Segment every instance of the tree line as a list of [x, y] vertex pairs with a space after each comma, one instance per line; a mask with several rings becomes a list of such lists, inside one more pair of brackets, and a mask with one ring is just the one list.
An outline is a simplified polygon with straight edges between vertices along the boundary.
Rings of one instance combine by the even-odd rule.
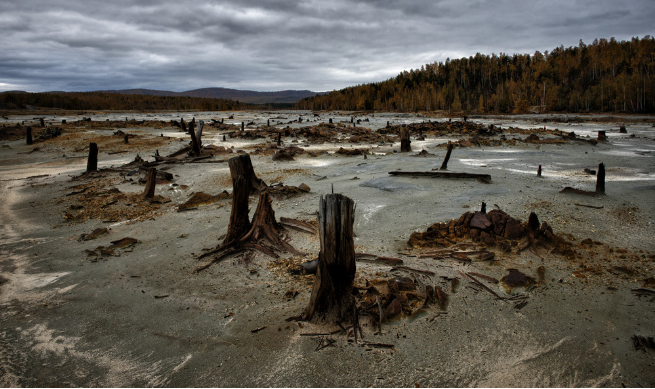
[[404, 71], [397, 76], [382, 82], [359, 85], [304, 99], [296, 103], [297, 109], [324, 110], [371, 110], [409, 112], [442, 110], [451, 113], [517, 113], [540, 112], [605, 112], [650, 113], [655, 111], [655, 39], [647, 35], [640, 40], [637, 36], [629, 41], [598, 39], [588, 46], [581, 41], [578, 46], [566, 48], [561, 46], [549, 52], [529, 54], [501, 54], [483, 55], [478, 53], [474, 56], [423, 65], [420, 69]]
[[256, 105], [243, 103], [235, 100], [179, 96], [160, 96], [129, 94], [121, 94], [101, 92], [58, 92], [38, 93], [16, 92], [5, 92], [0, 94], [0, 108], [11, 109], [23, 109], [29, 106], [70, 110], [105, 110], [128, 111], [224, 111], [251, 109], [276, 109], [291, 108], [294, 104], [283, 104], [277, 103]]

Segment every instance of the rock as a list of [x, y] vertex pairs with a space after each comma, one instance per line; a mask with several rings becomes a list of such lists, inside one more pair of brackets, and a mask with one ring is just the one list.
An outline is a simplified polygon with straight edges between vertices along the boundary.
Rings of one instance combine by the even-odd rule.
[[307, 185], [303, 183], [301, 183], [298, 187], [301, 191], [308, 192], [310, 192], [310, 187]]
[[508, 269], [509, 273], [501, 278], [499, 284], [507, 294], [511, 294], [513, 288], [520, 287], [527, 287], [536, 284], [536, 282], [533, 278], [528, 276], [516, 269]]
[[488, 215], [477, 211], [476, 213], [475, 211], [473, 218], [471, 219], [470, 226], [473, 228], [477, 228], [481, 230], [485, 230], [489, 229], [492, 225], [492, 223], [489, 219]]
[[520, 222], [512, 217], [508, 217], [507, 221], [505, 226], [504, 237], [511, 240], [520, 239], [523, 235], [523, 228]]
[[412, 291], [416, 289], [415, 285], [411, 279], [407, 277], [395, 277], [389, 280], [388, 286], [390, 291], [395, 293], [401, 291]]
[[504, 232], [506, 223], [509, 217], [506, 213], [500, 210], [491, 210], [487, 215], [493, 225], [493, 233], [499, 236], [503, 236]]

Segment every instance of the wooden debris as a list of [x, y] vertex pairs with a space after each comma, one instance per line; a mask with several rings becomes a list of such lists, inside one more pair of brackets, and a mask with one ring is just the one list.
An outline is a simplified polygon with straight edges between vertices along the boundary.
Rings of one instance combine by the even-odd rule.
[[395, 171], [387, 173], [396, 176], [407, 176], [420, 177], [443, 178], [449, 178], [476, 179], [483, 183], [491, 183], [491, 176], [488, 174], [466, 173], [446, 172], [437, 172], [433, 171], [423, 172], [416, 172]]
[[251, 330], [251, 333], [256, 333], [268, 327], [266, 326], [261, 326], [263, 327], [259, 327], [255, 329]]
[[594, 206], [582, 204], [576, 203], [574, 203], [574, 205], [584, 207], [595, 209], [602, 209], [605, 207], [603, 206]]

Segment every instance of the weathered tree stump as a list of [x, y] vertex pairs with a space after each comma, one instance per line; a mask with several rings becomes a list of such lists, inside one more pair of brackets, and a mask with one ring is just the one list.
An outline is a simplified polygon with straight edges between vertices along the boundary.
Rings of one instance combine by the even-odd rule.
[[241, 131], [244, 131], [245, 129], [245, 122], [242, 122], [241, 125]]
[[626, 129], [625, 125], [621, 125], [619, 129], [619, 132], [622, 133], [627, 133], [627, 129]]
[[453, 145], [449, 140], [447, 148], [447, 153], [440, 168], [440, 170], [447, 170], [448, 161], [449, 161], [453, 147]]
[[180, 121], [180, 126], [184, 132], [187, 132], [187, 128], [186, 123], [185, 123], [183, 118], [181, 118]]
[[45, 123], [43, 118], [41, 118], [39, 119], [41, 127], [45, 127]]
[[145, 187], [143, 195], [146, 198], [153, 198], [155, 193], [156, 181], [157, 172], [156, 168], [152, 167], [148, 169]]
[[603, 142], [607, 141], [606, 131], [602, 130], [599, 130], [597, 139], [599, 142]]
[[129, 143], [129, 137], [126, 133], [124, 136], [124, 143], [127, 144]]
[[409, 128], [408, 130], [407, 125], [403, 124], [400, 130], [400, 137], [401, 147], [400, 151], [403, 152], [411, 152], [411, 148], [410, 133]]
[[542, 177], [542, 167], [540, 164], [538, 167], [537, 175], [538, 177]]
[[243, 174], [238, 174], [232, 181], [233, 186], [232, 201], [232, 209], [227, 234], [223, 242], [224, 245], [240, 239], [250, 230], [251, 226], [249, 218], [249, 206], [248, 206], [250, 190], [250, 183]]
[[352, 317], [355, 306], [355, 302], [352, 293], [356, 267], [353, 234], [354, 212], [354, 202], [349, 198], [340, 194], [328, 194], [324, 199], [321, 195], [319, 207], [319, 227], [320, 249], [318, 261], [318, 268], [309, 304], [303, 316], [303, 320], [322, 321], [344, 321]]
[[198, 143], [200, 149], [202, 149], [202, 140], [201, 142], [202, 133], [204, 126], [204, 122], [203, 120], [199, 120], [195, 135], [197, 143]]
[[596, 189], [596, 193], [601, 194], [605, 194], [605, 170], [604, 163], [600, 163], [598, 169], [597, 176]]
[[333, 124], [333, 119], [331, 118], [329, 118], [329, 124]]
[[96, 172], [97, 170], [98, 154], [98, 147], [96, 143], [90, 143], [89, 148], [89, 154], [87, 164], [87, 172]]
[[26, 129], [26, 143], [27, 145], [31, 145], [33, 144], [32, 131], [32, 127], [29, 127], [29, 125]]
[[191, 137], [192, 145], [191, 151], [190, 154], [192, 156], [200, 156], [200, 146], [198, 141], [196, 137], [195, 128], [195, 118], [193, 118], [191, 122], [189, 124], [189, 129], [188, 131]]
[[241, 154], [241, 155], [228, 159], [228, 164], [230, 169], [231, 177], [233, 181], [238, 175], [242, 174], [249, 183], [250, 194], [257, 194], [266, 189], [267, 187], [265, 182], [257, 177], [254, 171], [249, 154]]

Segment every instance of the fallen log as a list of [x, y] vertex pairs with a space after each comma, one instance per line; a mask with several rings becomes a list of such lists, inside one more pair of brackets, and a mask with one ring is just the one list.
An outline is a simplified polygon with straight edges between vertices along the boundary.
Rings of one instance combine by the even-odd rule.
[[388, 172], [388, 174], [396, 176], [432, 177], [433, 178], [449, 178], [476, 179], [483, 183], [491, 183], [491, 176], [488, 174], [466, 173], [448, 172], [436, 172], [432, 171], [426, 172], [412, 172], [398, 171]]

